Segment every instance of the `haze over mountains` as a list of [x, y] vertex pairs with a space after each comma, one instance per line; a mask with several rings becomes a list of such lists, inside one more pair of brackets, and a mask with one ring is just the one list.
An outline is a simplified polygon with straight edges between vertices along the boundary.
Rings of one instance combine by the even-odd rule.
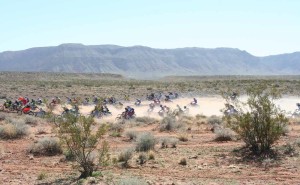
[[257, 57], [239, 49], [227, 48], [218, 48], [214, 49], [196, 48], [160, 49], [156, 49], [142, 46], [124, 47], [113, 45], [97, 45], [87, 46], [80, 44], [63, 44], [58, 46], [33, 48], [20, 51], [8, 51], [0, 53], [0, 71], [44, 72], [97, 73], [108, 73], [121, 74], [127, 77], [140, 78], [146, 79], [157, 78], [172, 75], [187, 76], [194, 75], [300, 75], [300, 52], [262, 57]]

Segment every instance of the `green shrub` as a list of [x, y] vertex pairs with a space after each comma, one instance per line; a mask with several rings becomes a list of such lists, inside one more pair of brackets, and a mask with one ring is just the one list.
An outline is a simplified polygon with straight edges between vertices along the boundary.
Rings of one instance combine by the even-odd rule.
[[64, 143], [68, 150], [70, 150], [75, 156], [75, 160], [79, 165], [79, 170], [81, 173], [80, 178], [84, 178], [92, 176], [93, 172], [95, 169], [95, 165], [94, 161], [95, 157], [93, 157], [93, 153], [99, 143], [103, 138], [104, 135], [107, 131], [107, 125], [102, 125], [97, 128], [92, 128], [95, 124], [93, 117], [78, 116], [70, 115], [65, 115], [64, 119], [60, 119], [57, 125], [58, 126], [57, 130], [60, 140]]
[[137, 151], [148, 151], [154, 149], [156, 142], [155, 138], [154, 137], [151, 133], [143, 133], [139, 135], [137, 139], [136, 150]]
[[[280, 109], [274, 104], [274, 100], [278, 98], [279, 96], [275, 89], [267, 90], [267, 87], [260, 85], [255, 86], [257, 87], [253, 87], [247, 91], [248, 96], [247, 105], [250, 108], [246, 112], [241, 108], [237, 111], [240, 113], [229, 116], [224, 115], [224, 119], [229, 126], [243, 139], [247, 146], [253, 153], [258, 155], [265, 154], [269, 153], [273, 144], [278, 140], [283, 133], [283, 129], [286, 124], [288, 120], [284, 115]], [[238, 101], [236, 107], [243, 107], [242, 103]]]
[[67, 161], [75, 161], [75, 156], [76, 158], [75, 154], [73, 154], [71, 150], [67, 150], [62, 153], [64, 154]]

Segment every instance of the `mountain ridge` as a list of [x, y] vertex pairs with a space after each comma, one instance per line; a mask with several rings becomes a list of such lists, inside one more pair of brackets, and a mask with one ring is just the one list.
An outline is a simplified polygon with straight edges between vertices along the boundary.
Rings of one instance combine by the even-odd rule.
[[108, 73], [119, 74], [133, 78], [143, 78], [147, 79], [156, 78], [173, 75], [185, 76], [194, 75], [292, 75], [300, 75], [300, 52], [298, 52], [260, 57], [254, 56], [246, 51], [235, 48], [231, 48], [221, 47], [212, 49], [208, 48], [190, 47], [170, 49], [158, 49], [139, 45], [127, 47], [115, 45], [85, 45], [78, 43], [68, 43], [55, 46], [30, 48], [18, 51], [5, 51], [0, 53], [0, 71], [43, 72], [60, 72], [83, 73]]

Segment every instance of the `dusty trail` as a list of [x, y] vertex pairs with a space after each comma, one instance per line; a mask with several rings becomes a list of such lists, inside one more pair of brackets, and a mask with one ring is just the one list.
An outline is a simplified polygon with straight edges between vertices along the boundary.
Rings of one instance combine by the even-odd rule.
[[[181, 98], [175, 99], [170, 102], [161, 101], [161, 104], [169, 107], [173, 110], [177, 108], [178, 104], [182, 109], [185, 105], [188, 107], [190, 116], [194, 116], [198, 114], [201, 114], [206, 116], [210, 116], [214, 115], [221, 116], [222, 114], [221, 110], [224, 109], [225, 100], [220, 96], [213, 96], [211, 97], [196, 97], [198, 101], [198, 105], [194, 106], [189, 105], [193, 98]], [[148, 111], [149, 107], [149, 104], [154, 101], [142, 101], [141, 105], [137, 106], [134, 101], [123, 102], [123, 108], [117, 108], [113, 105], [107, 105], [107, 106], [112, 114], [111, 116], [107, 116], [100, 120], [109, 121], [114, 121], [117, 116], [123, 112], [126, 106], [130, 106], [134, 108], [137, 116], [140, 117], [146, 116], [159, 119], [162, 118], [158, 114], [160, 108], [158, 104], [151, 113]], [[300, 102], [300, 100], [297, 96], [285, 96], [280, 99], [275, 100], [275, 104], [283, 110], [288, 113], [295, 112], [293, 111], [297, 108], [295, 103]], [[94, 109], [94, 105], [85, 105], [79, 106], [81, 114], [86, 115], [90, 114], [90, 112]], [[59, 105], [52, 111], [56, 114], [60, 114], [63, 110], [62, 107], [64, 106]], [[242, 101], [246, 101], [248, 97], [243, 96], [239, 98]], [[71, 108], [71, 105], [67, 105], [68, 108]]]

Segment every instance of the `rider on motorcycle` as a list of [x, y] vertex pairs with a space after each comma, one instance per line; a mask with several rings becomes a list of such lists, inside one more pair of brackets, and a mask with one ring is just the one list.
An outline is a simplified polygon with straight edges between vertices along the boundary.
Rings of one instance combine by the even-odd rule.
[[141, 104], [141, 100], [140, 99], [136, 99], [135, 105], [140, 105]]
[[193, 102], [192, 100], [191, 105], [196, 105], [197, 103], [197, 99], [195, 98], [193, 98]]

